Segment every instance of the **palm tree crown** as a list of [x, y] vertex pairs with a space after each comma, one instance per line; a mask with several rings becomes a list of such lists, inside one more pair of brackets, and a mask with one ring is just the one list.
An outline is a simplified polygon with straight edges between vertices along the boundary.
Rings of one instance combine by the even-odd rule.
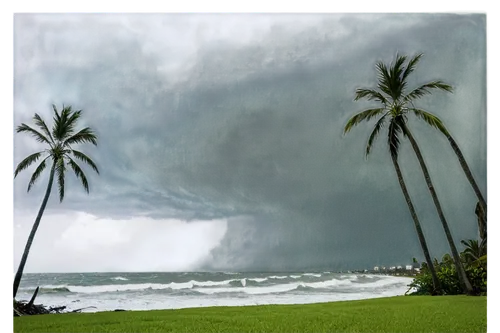
[[413, 104], [414, 100], [431, 93], [432, 89], [440, 89], [445, 91], [452, 92], [451, 86], [439, 80], [432, 81], [424, 84], [408, 92], [407, 91], [407, 81], [408, 77], [414, 70], [423, 54], [419, 54], [409, 60], [405, 67], [406, 56], [397, 55], [395, 63], [389, 68], [383, 63], [379, 61], [376, 65], [378, 74], [378, 90], [370, 89], [357, 89], [355, 100], [365, 99], [379, 101], [383, 105], [378, 108], [367, 109], [353, 116], [347, 123], [344, 129], [344, 133], [348, 132], [362, 121], [368, 121], [375, 117], [380, 116], [372, 132], [369, 137], [366, 149], [366, 156], [370, 153], [373, 143], [386, 121], [389, 121], [388, 141], [391, 154], [397, 157], [400, 140], [400, 134], [407, 135], [407, 130], [406, 125], [408, 113], [412, 113], [426, 122], [430, 125], [437, 128], [441, 131], [447, 131], [440, 119], [434, 115], [421, 109], [416, 108]]
[[52, 160], [54, 169], [56, 174], [60, 201], [64, 200], [65, 182], [65, 174], [67, 164], [73, 170], [76, 176], [81, 182], [85, 190], [89, 193], [89, 186], [87, 178], [81, 168], [76, 162], [74, 158], [86, 163], [94, 170], [99, 173], [97, 166], [88, 156], [81, 152], [72, 148], [73, 145], [81, 143], [91, 143], [97, 146], [97, 138], [94, 132], [88, 126], [76, 132], [74, 127], [81, 115], [81, 110], [73, 111], [71, 107], [64, 107], [60, 113], [57, 110], [56, 106], [53, 105], [54, 114], [52, 131], [50, 131], [42, 118], [36, 113], [33, 118], [35, 125], [40, 129], [38, 130], [23, 123], [15, 129], [18, 133], [25, 132], [31, 134], [37, 141], [48, 145], [48, 148], [30, 155], [18, 164], [15, 170], [14, 177], [19, 173], [33, 164], [43, 157], [41, 162], [34, 171], [28, 185], [28, 193], [41, 174], [47, 166], [46, 162], [49, 158]]

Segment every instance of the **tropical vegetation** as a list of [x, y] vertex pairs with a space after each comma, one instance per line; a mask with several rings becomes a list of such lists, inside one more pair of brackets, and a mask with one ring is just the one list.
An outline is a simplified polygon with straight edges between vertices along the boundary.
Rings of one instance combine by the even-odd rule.
[[41, 160], [30, 178], [27, 189], [28, 193], [50, 163], [49, 179], [43, 200], [30, 233], [17, 271], [14, 279], [13, 292], [15, 299], [29, 252], [51, 193], [53, 183], [55, 177], [57, 182], [60, 202], [64, 200], [66, 171], [68, 167], [73, 171], [87, 193], [89, 192], [89, 182], [84, 172], [77, 162], [83, 162], [91, 167], [95, 172], [99, 173], [98, 168], [91, 158], [82, 152], [73, 148], [76, 144], [89, 143], [97, 146], [97, 136], [91, 128], [85, 127], [76, 131], [76, 127], [81, 116], [81, 110], [74, 111], [71, 106], [63, 107], [60, 113], [53, 104], [54, 119], [51, 131], [45, 122], [39, 115], [35, 113], [33, 120], [37, 128], [32, 127], [24, 123], [17, 127], [16, 132], [29, 134], [46, 146], [43, 150], [32, 154], [23, 159], [17, 166], [14, 173], [14, 179], [22, 171]]
[[[487, 267], [486, 240], [480, 242], [476, 240], [468, 240], [460, 242], [465, 245], [464, 251], [460, 253], [461, 262], [464, 267], [468, 278], [471, 283], [474, 295], [487, 295]], [[439, 263], [437, 259], [434, 259], [434, 264], [443, 294], [448, 295], [455, 295], [463, 293], [460, 282], [455, 264], [453, 260], [449, 254], [445, 254]], [[427, 265], [423, 262], [420, 274], [418, 274], [410, 284], [408, 293], [411, 291], [410, 295], [426, 295], [432, 293], [432, 279], [429, 271]]]
[[440, 80], [431, 81], [420, 85], [410, 90], [408, 88], [408, 78], [415, 69], [423, 54], [418, 54], [407, 61], [407, 56], [397, 55], [395, 61], [389, 66], [380, 61], [376, 65], [378, 76], [377, 89], [357, 89], [355, 100], [366, 99], [378, 102], [382, 106], [365, 110], [351, 117], [345, 126], [344, 133], [348, 132], [355, 126], [362, 122], [379, 117], [369, 137], [366, 149], [366, 156], [370, 153], [373, 144], [383, 127], [388, 123], [388, 144], [393, 164], [397, 174], [399, 182], [414, 222], [429, 271], [433, 281], [434, 292], [440, 293], [439, 281], [424, 238], [419, 221], [406, 187], [398, 162], [398, 154], [401, 137], [406, 137], [410, 143], [418, 161], [451, 250], [451, 253], [464, 293], [473, 294], [473, 289], [463, 266], [449, 227], [419, 146], [409, 127], [409, 116], [413, 115], [440, 131], [446, 136], [457, 156], [462, 167], [478, 198], [478, 209], [483, 211], [484, 226], [486, 219], [486, 203], [458, 146], [440, 119], [431, 113], [415, 106], [416, 100], [429, 94], [436, 89], [452, 93], [452, 86]]

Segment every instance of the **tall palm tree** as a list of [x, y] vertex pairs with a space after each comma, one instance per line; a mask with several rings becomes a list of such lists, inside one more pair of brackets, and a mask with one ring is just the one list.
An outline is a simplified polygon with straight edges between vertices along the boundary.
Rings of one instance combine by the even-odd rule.
[[439, 129], [443, 132], [445, 128], [439, 118], [421, 109], [416, 108], [413, 103], [417, 99], [430, 93], [433, 88], [451, 92], [451, 86], [439, 80], [432, 81], [419, 86], [406, 94], [408, 76], [413, 72], [423, 54], [419, 54], [409, 60], [405, 67], [406, 56], [397, 55], [395, 61], [389, 68], [382, 62], [377, 62], [378, 80], [378, 90], [370, 89], [357, 89], [355, 101], [364, 98], [380, 102], [382, 107], [363, 111], [352, 117], [346, 125], [345, 131], [364, 120], [369, 120], [374, 117], [381, 116], [377, 123], [369, 139], [367, 149], [371, 146], [387, 118], [390, 122], [389, 129], [389, 142], [392, 156], [394, 156], [393, 150], [398, 150], [400, 134], [408, 138], [420, 164], [427, 185], [434, 203], [451, 249], [461, 283], [466, 293], [472, 293], [472, 287], [465, 273], [458, 253], [431, 179], [419, 148], [408, 126], [408, 114], [413, 114], [422, 119], [428, 124]]
[[[389, 146], [389, 151], [399, 185], [414, 225], [420, 245], [424, 259], [431, 274], [434, 288], [434, 293], [441, 294], [441, 287], [430, 252], [425, 235], [416, 210], [410, 195], [408, 188], [405, 183], [398, 156], [399, 152], [399, 134], [401, 130], [400, 125], [398, 121], [401, 116], [395, 117], [387, 112], [376, 122], [368, 141], [365, 153], [367, 158], [371, 150], [373, 144], [377, 139], [380, 132], [388, 120], [389, 128], [387, 142]], [[353, 116], [346, 124], [344, 129], [347, 133], [355, 126], [359, 124], [364, 120], [368, 120], [385, 111], [385, 107], [389, 106], [384, 96], [380, 92], [373, 91], [370, 98], [375, 98], [383, 104], [384, 108], [367, 109]], [[355, 100], [359, 100], [363, 95], [359, 88]]]
[[63, 107], [62, 111], [59, 113], [55, 105], [53, 105], [54, 114], [52, 130], [51, 132], [42, 118], [36, 112], [33, 118], [35, 125], [39, 128], [38, 130], [23, 123], [15, 129], [19, 133], [23, 132], [32, 135], [37, 141], [46, 145], [46, 149], [30, 155], [20, 162], [15, 169], [14, 178], [21, 172], [36, 162], [41, 158], [43, 158], [32, 175], [28, 185], [28, 193], [41, 174], [46, 168], [47, 162], [51, 163], [48, 185], [42, 203], [26, 244], [20, 264], [14, 279], [13, 293], [15, 299], [29, 252], [48, 200], [50, 195], [54, 178], [56, 175], [60, 202], [62, 202], [65, 194], [65, 178], [66, 166], [70, 166], [88, 194], [89, 186], [87, 178], [75, 159], [79, 160], [87, 164], [95, 171], [99, 173], [97, 166], [88, 156], [72, 147], [74, 145], [82, 143], [90, 143], [97, 146], [97, 136], [88, 126], [76, 132], [75, 127], [81, 115], [81, 110], [77, 111], [73, 111], [71, 107]]

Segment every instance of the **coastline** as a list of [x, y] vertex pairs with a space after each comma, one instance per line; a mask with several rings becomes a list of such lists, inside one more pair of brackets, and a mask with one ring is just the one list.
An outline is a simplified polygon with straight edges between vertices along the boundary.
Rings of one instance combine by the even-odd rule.
[[81, 312], [100, 312], [121, 309], [129, 311], [178, 309], [217, 306], [238, 306], [300, 304], [308, 304], [378, 298], [404, 295], [408, 290], [411, 278], [381, 274], [316, 272], [294, 273], [131, 273], [41, 274], [28, 276], [17, 300], [29, 300], [35, 289], [40, 285], [40, 291], [34, 303], [54, 307], [66, 306], [65, 313], [78, 309], [85, 309]]

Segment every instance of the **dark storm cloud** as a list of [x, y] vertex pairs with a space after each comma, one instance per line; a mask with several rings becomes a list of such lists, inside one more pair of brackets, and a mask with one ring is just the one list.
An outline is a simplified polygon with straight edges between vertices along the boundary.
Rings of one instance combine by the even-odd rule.
[[[352, 101], [357, 87], [376, 87], [375, 61], [392, 61], [397, 52], [411, 54], [425, 53], [411, 83], [416, 84], [435, 79], [444, 79], [455, 87], [455, 94], [436, 93], [423, 99], [419, 105], [440, 116], [458, 141], [484, 193], [486, 188], [485, 17], [481, 15], [461, 15], [379, 14], [373, 15], [297, 15], [297, 24], [293, 24], [293, 16], [246, 15], [240, 16], [242, 31], [260, 31], [239, 41], [237, 29], [217, 29], [225, 38], [203, 31], [204, 24], [192, 29], [197, 37], [194, 47], [185, 40], [177, 52], [158, 36], [141, 34], [140, 15], [127, 22], [91, 16], [95, 26], [67, 21], [68, 31], [64, 33], [49, 19], [32, 43], [38, 43], [36, 57], [28, 57], [33, 45], [23, 48], [22, 38], [32, 17], [23, 15], [17, 21], [16, 58], [27, 57], [29, 66], [16, 65], [16, 124], [29, 118], [34, 110], [26, 108], [34, 103], [27, 95], [43, 86], [37, 96], [47, 96], [47, 102], [63, 102], [83, 108], [85, 121], [99, 133], [99, 148], [87, 150], [101, 166], [101, 176], [91, 178], [92, 194], [88, 196], [73, 190], [64, 207], [98, 215], [116, 217], [143, 215], [158, 218], [201, 219], [228, 218], [228, 230], [219, 247], [213, 250], [203, 267], [214, 269], [302, 269], [318, 267], [337, 269], [375, 264], [404, 263], [421, 254], [412, 224], [391, 165], [384, 137], [380, 137], [371, 156], [367, 159], [362, 155], [371, 126], [360, 126], [344, 137], [341, 130], [351, 115], [373, 104]], [[421, 145], [456, 240], [475, 237], [474, 196], [445, 139], [421, 125], [411, 125]], [[448, 249], [414, 156], [406, 151], [401, 156], [405, 175], [435, 257]], [[20, 199], [27, 177], [15, 183], [16, 207], [34, 206], [44, 189]], [[168, 15], [158, 27], [170, 24], [185, 28], [196, 26], [197, 17], [211, 27], [210, 16], [190, 16], [186, 22], [175, 15]], [[16, 136], [14, 163], [33, 148]], [[183, 66], [173, 67], [165, 74], [168, 59]], [[254, 18], [263, 20], [260, 30], [250, 24]], [[70, 44], [69, 54], [60, 55], [61, 46]], [[216, 17], [221, 20], [235, 21], [234, 15]], [[276, 17], [276, 24], [264, 21]]]

